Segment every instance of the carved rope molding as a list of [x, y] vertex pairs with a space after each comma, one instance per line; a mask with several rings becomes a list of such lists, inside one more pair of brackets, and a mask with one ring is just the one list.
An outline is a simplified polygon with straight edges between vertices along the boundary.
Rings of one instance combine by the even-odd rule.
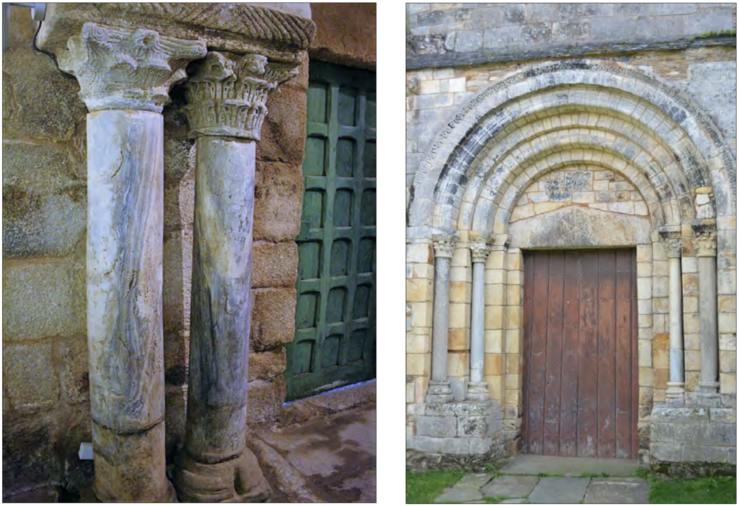
[[187, 114], [192, 136], [204, 135], [229, 136], [259, 140], [262, 126], [268, 111], [265, 105], [269, 93], [283, 83], [297, 75], [299, 71], [299, 64], [269, 62], [265, 56], [255, 54], [239, 55], [222, 52], [209, 52], [205, 60], [198, 63], [194, 73], [185, 86], [188, 104], [185, 109]]
[[169, 90], [175, 84], [188, 78], [185, 68], [189, 62], [206, 55], [206, 45], [201, 41], [182, 40], [163, 36], [154, 31], [145, 29], [129, 30], [92, 23], [85, 23], [79, 36], [71, 37], [68, 42], [68, 51], [59, 57], [60, 69], [76, 76], [81, 88], [80, 96], [90, 111], [109, 109], [129, 109], [161, 112], [164, 105], [169, 103]]

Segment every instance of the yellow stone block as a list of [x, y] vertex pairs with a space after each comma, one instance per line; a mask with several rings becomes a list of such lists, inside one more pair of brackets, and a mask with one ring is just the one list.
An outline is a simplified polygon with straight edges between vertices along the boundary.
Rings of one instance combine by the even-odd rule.
[[434, 275], [434, 270], [432, 265], [426, 264], [412, 264], [412, 269], [413, 277], [417, 279], [433, 279]]
[[669, 369], [669, 355], [668, 350], [660, 349], [654, 349], [653, 358], [653, 367], [656, 369]]
[[487, 259], [486, 266], [487, 269], [504, 269], [504, 260], [506, 254], [502, 251], [497, 251], [493, 250], [489, 255]]
[[523, 265], [523, 257], [520, 249], [516, 251], [511, 251], [507, 253], [507, 270], [521, 270]]
[[472, 271], [470, 267], [451, 267], [450, 272], [450, 282], [472, 282]]
[[669, 334], [663, 333], [655, 333], [653, 336], [653, 350], [668, 350], [669, 346]]
[[417, 303], [411, 303], [412, 327], [432, 327], [432, 302], [419, 302]]
[[520, 306], [523, 301], [523, 287], [520, 285], [506, 285], [506, 305], [513, 306]]
[[491, 398], [500, 401], [502, 400], [502, 394], [503, 390], [502, 383], [503, 385], [502, 376], [487, 376], [484, 378], [487, 383], [488, 388]]
[[464, 328], [458, 328], [454, 329], [450, 329], [449, 334], [449, 338], [448, 349], [450, 350], [461, 351], [468, 350], [470, 346], [469, 335], [468, 329]]
[[639, 264], [639, 262], [652, 262], [652, 249], [650, 245], [638, 245], [636, 248], [637, 252], [636, 253], [636, 260]]
[[639, 370], [638, 380], [639, 386], [649, 387], [653, 387], [653, 369], [648, 367], [640, 367]]
[[418, 302], [431, 301], [433, 293], [433, 284], [431, 280], [421, 279], [407, 279], [406, 286], [406, 298], [408, 302]]
[[521, 405], [521, 400], [522, 394], [521, 389], [517, 388], [518, 389], [508, 389], [508, 387], [505, 391], [505, 404], [520, 407]]
[[701, 342], [701, 334], [684, 334], [684, 349], [687, 350], [696, 351], [700, 350]]
[[508, 374], [508, 370], [505, 376], [505, 387], [507, 390], [520, 390], [522, 382], [522, 376], [518, 374]]
[[431, 350], [431, 340], [430, 336], [426, 335], [407, 333], [406, 338], [406, 353], [429, 353]]
[[406, 371], [407, 375], [418, 376], [429, 376], [431, 371], [431, 354], [408, 353], [406, 356], [407, 362], [407, 366]]
[[458, 243], [462, 247], [458, 247], [454, 250], [452, 259], [451, 260], [451, 266], [456, 267], [467, 267], [471, 265], [470, 251], [469, 247], [465, 244]]
[[416, 377], [414, 380], [415, 390], [415, 397], [419, 402], [423, 402], [426, 393], [430, 378], [427, 376], [420, 377]]
[[652, 367], [652, 346], [650, 340], [638, 340], [638, 365], [641, 367]]
[[684, 350], [684, 367], [686, 371], [701, 371], [701, 352], [692, 350]]
[[484, 375], [491, 376], [501, 376], [503, 373], [502, 363], [503, 361], [503, 356], [500, 354], [494, 354], [488, 353], [485, 354], [484, 367]]
[[497, 283], [495, 284], [488, 284], [488, 282], [485, 286], [485, 304], [488, 306], [502, 306], [506, 305], [505, 289], [507, 285]]
[[449, 328], [464, 328], [468, 327], [470, 323], [469, 310], [469, 305], [464, 303], [451, 303], [450, 305]]
[[411, 382], [406, 384], [406, 403], [410, 404], [415, 402], [415, 391], [414, 384], [415, 383]]
[[521, 350], [521, 334], [519, 330], [506, 330], [505, 335], [505, 349], [506, 353], [519, 353]]
[[521, 373], [521, 354], [517, 353], [506, 353], [506, 366], [505, 373], [508, 375]]
[[666, 387], [669, 376], [669, 372], [668, 369], [653, 369], [653, 389], [665, 389]]
[[489, 306], [485, 308], [485, 328], [492, 330], [503, 329], [503, 306]]
[[448, 353], [448, 375], [460, 378], [465, 378], [469, 373], [469, 367], [470, 359], [469, 352], [456, 351]]
[[466, 282], [450, 282], [450, 290], [449, 301], [452, 303], [464, 303], [470, 301], [470, 296], [472, 288], [470, 284]]
[[486, 330], [484, 334], [484, 349], [485, 353], [503, 353], [503, 330]]
[[506, 309], [505, 325], [506, 329], [520, 329], [522, 325], [522, 306], [507, 306]]
[[736, 351], [721, 351], [719, 356], [720, 362], [720, 373], [736, 373], [737, 361]]
[[737, 382], [736, 373], [720, 373], [720, 392], [727, 394], [736, 394], [737, 390]]

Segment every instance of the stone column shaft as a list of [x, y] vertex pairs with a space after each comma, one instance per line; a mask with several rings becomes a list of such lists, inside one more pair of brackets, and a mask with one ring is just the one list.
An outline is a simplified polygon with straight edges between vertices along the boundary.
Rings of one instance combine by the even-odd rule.
[[87, 315], [90, 373], [90, 389], [95, 471], [94, 493], [101, 502], [168, 502], [175, 500], [174, 491], [165, 474], [165, 413], [162, 318], [163, 166], [163, 129], [162, 106], [169, 100], [168, 89], [185, 75], [182, 69], [191, 60], [205, 55], [204, 43], [163, 37], [151, 30], [125, 30], [86, 22], [80, 35], [69, 40], [69, 51], [59, 57], [60, 69], [76, 75], [81, 87], [81, 96], [90, 111], [87, 118], [88, 162], [87, 293]]
[[188, 502], [246, 502], [263, 501], [269, 498], [269, 487], [252, 452], [246, 449], [249, 340], [251, 313], [251, 275], [253, 212], [255, 197], [255, 148], [267, 110], [264, 105], [270, 91], [298, 73], [297, 65], [269, 63], [264, 56], [211, 52], [198, 67], [186, 87], [188, 102], [187, 109], [191, 135], [197, 137], [195, 220], [187, 426], [184, 451], [178, 455], [175, 482], [181, 500]]
[[484, 336], [485, 301], [485, 264], [490, 248], [485, 238], [471, 238], [471, 248], [473, 263], [473, 275], [471, 323], [470, 358], [470, 379], [466, 396], [467, 400], [475, 400], [484, 401], [490, 398], [487, 386], [484, 380], [484, 349], [485, 345]]
[[717, 405], [719, 399], [718, 390], [719, 386], [718, 377], [718, 325], [717, 302], [716, 235], [714, 225], [702, 224], [694, 226], [695, 240], [698, 259], [699, 289], [699, 303], [701, 334], [701, 377], [697, 399], [702, 404], [710, 406]]
[[452, 393], [448, 379], [447, 368], [447, 359], [449, 339], [449, 294], [451, 261], [456, 241], [456, 237], [452, 235], [434, 235], [433, 240], [435, 255], [435, 282], [434, 289], [432, 343], [432, 364], [431, 379], [426, 397], [426, 402], [447, 402], [452, 400]]
[[670, 362], [669, 373], [669, 380], [667, 384], [666, 397], [667, 402], [675, 404], [683, 404], [685, 400], [685, 385], [683, 335], [683, 324], [682, 301], [683, 294], [681, 276], [681, 232], [664, 232], [662, 234], [667, 252], [669, 268], [669, 307], [670, 327], [669, 358]]

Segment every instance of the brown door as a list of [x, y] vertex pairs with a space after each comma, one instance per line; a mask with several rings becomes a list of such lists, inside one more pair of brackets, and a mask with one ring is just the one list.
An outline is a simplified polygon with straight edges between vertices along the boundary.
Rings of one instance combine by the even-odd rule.
[[526, 252], [524, 256], [524, 368], [522, 437], [525, 452], [532, 454], [589, 457], [637, 458], [637, 337], [636, 254], [634, 249]]

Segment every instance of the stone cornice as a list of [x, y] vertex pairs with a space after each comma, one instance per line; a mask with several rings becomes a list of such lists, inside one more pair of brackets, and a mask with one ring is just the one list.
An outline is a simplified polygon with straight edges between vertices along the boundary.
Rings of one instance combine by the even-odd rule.
[[85, 23], [79, 35], [69, 38], [67, 51], [59, 55], [59, 68], [76, 76], [81, 88], [80, 96], [90, 111], [109, 109], [129, 109], [161, 112], [163, 106], [169, 102], [169, 90], [175, 84], [188, 78], [185, 68], [192, 60], [202, 58], [207, 53], [204, 42], [177, 39], [160, 35], [154, 31], [145, 29], [129, 30], [92, 23]]
[[254, 54], [239, 55], [222, 52], [209, 52], [204, 60], [196, 64], [195, 70], [185, 86], [188, 103], [186, 110], [189, 122], [191, 136], [207, 135], [228, 136], [259, 140], [262, 125], [268, 111], [265, 105], [269, 93], [279, 85], [297, 75], [299, 71], [299, 64], [268, 62], [265, 56]]
[[310, 11], [290, 4], [188, 3], [50, 3], [37, 38], [37, 44], [40, 49], [57, 54], [63, 51], [69, 38], [79, 33], [85, 23], [90, 22], [131, 29], [152, 29], [165, 36], [204, 41], [209, 49], [228, 51], [236, 53], [259, 53], [275, 61], [298, 62], [302, 59], [302, 52], [308, 48], [316, 29], [314, 23], [307, 17]]
[[665, 251], [668, 258], [680, 258], [681, 256], [682, 242], [681, 231], [672, 231], [664, 230], [659, 232], [659, 234], [665, 246]]
[[432, 238], [435, 255], [436, 258], [452, 258], [456, 244], [458, 239], [456, 235], [452, 234], [434, 234]]
[[711, 223], [701, 223], [697, 224], [693, 224], [692, 228], [694, 232], [694, 244], [696, 251], [697, 257], [715, 257], [717, 248], [716, 241], [716, 226]]

